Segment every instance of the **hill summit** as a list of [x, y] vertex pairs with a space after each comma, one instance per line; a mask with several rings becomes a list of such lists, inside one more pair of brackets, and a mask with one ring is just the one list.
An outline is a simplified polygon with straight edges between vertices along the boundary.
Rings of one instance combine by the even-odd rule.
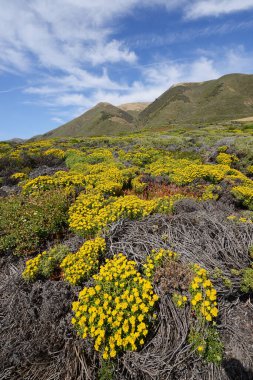
[[109, 103], [101, 102], [80, 116], [65, 124], [45, 134], [43, 137], [48, 137], [52, 138], [57, 137], [89, 136], [98, 135], [106, 135], [117, 134], [123, 131], [131, 132], [134, 127], [134, 122], [133, 124], [134, 117], [130, 114], [121, 109], [110, 104]]

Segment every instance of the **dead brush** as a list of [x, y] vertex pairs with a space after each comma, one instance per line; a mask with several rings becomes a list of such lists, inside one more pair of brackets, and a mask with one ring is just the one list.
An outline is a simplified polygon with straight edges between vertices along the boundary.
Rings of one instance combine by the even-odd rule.
[[189, 266], [185, 264], [178, 261], [166, 259], [161, 267], [158, 267], [155, 272], [154, 279], [154, 283], [159, 286], [160, 290], [163, 294], [168, 293], [173, 293], [175, 290], [180, 291], [184, 291], [188, 289], [192, 280], [194, 276], [193, 272], [189, 270]]

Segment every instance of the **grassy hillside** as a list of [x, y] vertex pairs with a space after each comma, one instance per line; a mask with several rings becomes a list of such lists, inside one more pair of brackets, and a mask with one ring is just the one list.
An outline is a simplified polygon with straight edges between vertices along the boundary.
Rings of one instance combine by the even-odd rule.
[[142, 126], [153, 128], [175, 123], [202, 123], [213, 122], [236, 119], [253, 116], [253, 75], [237, 74], [230, 74], [215, 80], [197, 83], [184, 83], [173, 86], [152, 103], [144, 110], [140, 114], [140, 121]]
[[116, 107], [108, 103], [99, 103], [93, 108], [71, 121], [49, 132], [44, 135], [45, 138], [80, 136], [85, 136], [108, 135], [118, 134], [126, 132], [130, 133], [135, 129], [134, 118], [132, 115], [119, 108]]

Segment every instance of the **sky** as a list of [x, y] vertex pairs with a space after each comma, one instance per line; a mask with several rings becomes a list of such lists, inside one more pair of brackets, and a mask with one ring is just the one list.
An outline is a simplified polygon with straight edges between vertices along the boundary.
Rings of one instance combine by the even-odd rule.
[[27, 138], [47, 132], [80, 115], [99, 102], [107, 102], [117, 105], [132, 102], [149, 102], [154, 100], [175, 83], [210, 80], [229, 73], [253, 73], [253, 0], [91, 0], [0, 0], [0, 141], [16, 137]]

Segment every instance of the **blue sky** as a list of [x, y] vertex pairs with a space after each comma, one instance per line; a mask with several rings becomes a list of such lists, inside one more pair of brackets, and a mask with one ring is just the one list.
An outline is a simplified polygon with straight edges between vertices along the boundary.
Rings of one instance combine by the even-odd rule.
[[104, 101], [117, 105], [124, 103], [153, 100], [175, 83], [209, 80], [231, 72], [253, 73], [253, 0], [117, 0], [111, 1], [97, 0], [0, 0], [0, 111], [1, 115], [0, 140], [16, 137], [26, 138], [46, 132], [81, 114], [99, 102]]

